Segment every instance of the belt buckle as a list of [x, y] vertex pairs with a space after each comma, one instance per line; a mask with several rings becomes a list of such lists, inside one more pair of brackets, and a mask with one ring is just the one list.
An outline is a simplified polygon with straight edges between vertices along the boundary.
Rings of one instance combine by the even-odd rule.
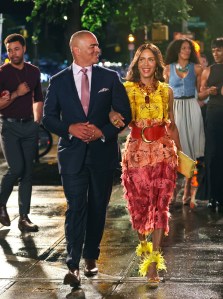
[[153, 141], [146, 139], [145, 135], [144, 134], [145, 129], [152, 127], [153, 126], [144, 126], [141, 131], [141, 135], [142, 139], [145, 143], [152, 143]]

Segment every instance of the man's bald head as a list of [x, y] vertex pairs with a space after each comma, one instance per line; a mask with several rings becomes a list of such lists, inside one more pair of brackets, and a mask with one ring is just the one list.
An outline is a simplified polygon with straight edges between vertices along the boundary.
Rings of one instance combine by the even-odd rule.
[[74, 62], [82, 67], [87, 66], [94, 64], [98, 62], [99, 58], [100, 51], [98, 42], [96, 36], [91, 32], [86, 30], [82, 30], [75, 33], [71, 36], [69, 46], [70, 44], [70, 48], [73, 58]]
[[72, 50], [72, 47], [78, 47], [81, 41], [85, 36], [90, 35], [94, 36], [95, 38], [95, 35], [91, 32], [87, 30], [81, 30], [83, 31], [79, 31], [73, 34], [70, 39], [69, 45]]

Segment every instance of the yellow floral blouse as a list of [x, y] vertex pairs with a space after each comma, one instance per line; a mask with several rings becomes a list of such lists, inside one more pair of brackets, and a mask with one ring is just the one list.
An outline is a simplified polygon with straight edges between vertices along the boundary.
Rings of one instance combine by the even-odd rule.
[[129, 99], [132, 113], [132, 121], [136, 123], [141, 122], [148, 121], [148, 120], [152, 123], [156, 123], [169, 122], [168, 112], [169, 90], [168, 84], [160, 82], [158, 82], [158, 87], [154, 92], [149, 95], [150, 100], [148, 104], [145, 101], [145, 93], [138, 85], [138, 83], [128, 81], [124, 83]]

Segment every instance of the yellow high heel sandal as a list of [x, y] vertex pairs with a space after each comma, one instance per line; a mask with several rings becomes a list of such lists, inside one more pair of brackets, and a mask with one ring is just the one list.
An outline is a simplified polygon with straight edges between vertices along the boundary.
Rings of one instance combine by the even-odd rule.
[[[152, 263], [156, 263], [156, 269], [157, 271], [164, 270], [166, 271], [167, 270], [164, 258], [161, 252], [159, 251], [152, 251], [149, 256], [148, 255], [140, 265], [139, 270], [140, 277], [141, 276], [145, 277], [147, 275], [149, 267], [151, 264]], [[160, 278], [158, 276], [156, 277], [148, 278], [148, 286], [152, 288], [157, 288], [160, 282]]]
[[136, 255], [140, 257], [140, 256], [149, 255], [153, 250], [153, 246], [152, 242], [147, 242], [146, 240], [144, 241], [140, 241], [140, 242], [136, 248]]

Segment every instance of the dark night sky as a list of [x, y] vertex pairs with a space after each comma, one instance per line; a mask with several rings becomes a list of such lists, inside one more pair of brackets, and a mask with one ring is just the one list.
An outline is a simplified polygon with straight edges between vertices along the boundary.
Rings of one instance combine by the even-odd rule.
[[0, 13], [7, 14], [17, 14], [22, 15], [22, 14], [26, 15], [30, 13], [32, 9], [34, 4], [32, 3], [34, 2], [29, 0], [25, 2], [16, 2], [13, 0], [0, 0]]

